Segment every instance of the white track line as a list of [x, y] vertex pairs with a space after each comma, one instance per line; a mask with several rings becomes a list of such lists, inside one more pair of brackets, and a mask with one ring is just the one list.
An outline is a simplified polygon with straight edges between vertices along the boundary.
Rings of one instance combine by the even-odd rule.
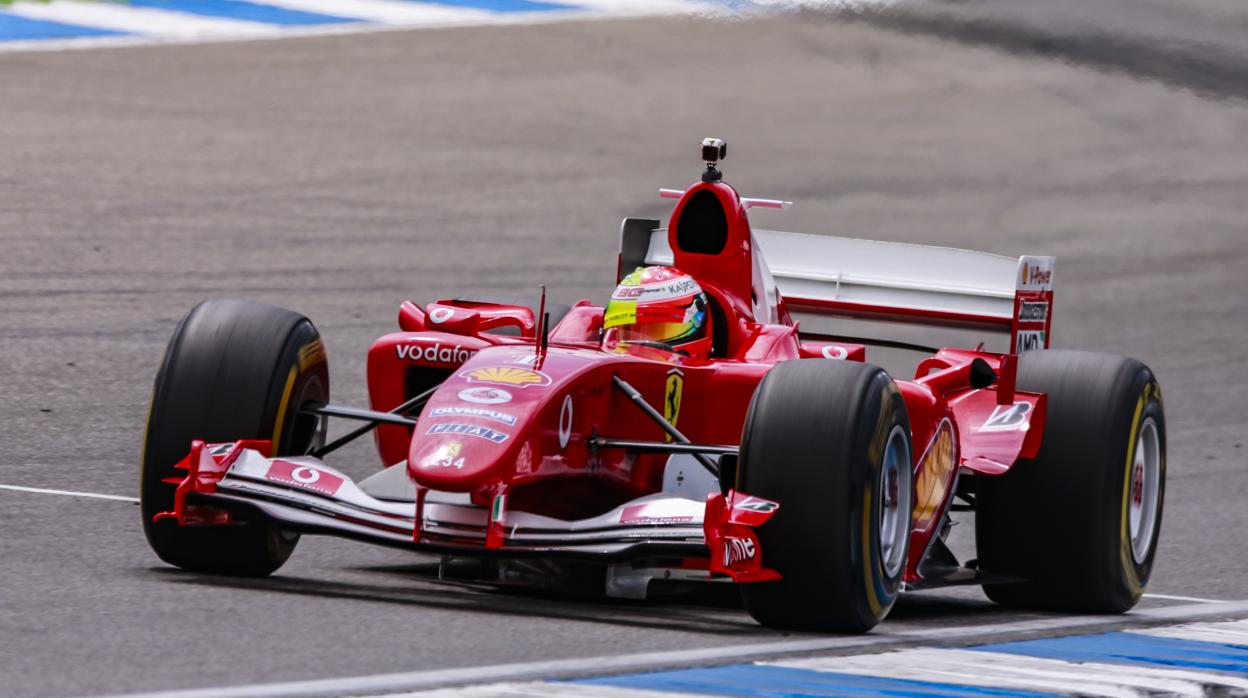
[[1128, 631], [1138, 634], [1177, 639], [1235, 645], [1248, 646], [1248, 620], [1236, 620], [1238, 621], [1187, 624], [1171, 627], [1140, 629]]
[[685, 0], [556, 0], [561, 3], [567, 1], [583, 8], [612, 15], [625, 16], [654, 13], [671, 14], [700, 14], [721, 15], [730, 14], [731, 10], [725, 2]]
[[360, 696], [355, 698], [683, 698], [706, 698], [705, 694], [698, 695], [694, 694], [650, 691], [640, 689], [609, 686], [554, 682], [527, 682], [523, 683], [502, 683], [414, 692], [368, 696]]
[[1142, 596], [1149, 598], [1168, 600], [1184, 601], [1200, 603], [1218, 603], [1220, 600], [1186, 596], [1182, 596], [1154, 593], [1146, 593]]
[[0, 485], [0, 490], [6, 490], [31, 493], [81, 497], [86, 498], [91, 498], [122, 501], [137, 503], [141, 500], [135, 497], [83, 492], [28, 487], [9, 485]]
[[939, 627], [889, 633], [886, 629], [866, 636], [843, 636], [708, 648], [494, 665], [276, 683], [127, 694], [124, 698], [306, 698], [408, 691], [454, 685], [606, 674], [761, 659], [785, 654], [878, 647], [914, 642], [969, 643], [1032, 633], [1098, 629], [1162, 621], [1183, 621], [1248, 614], [1248, 600], [1138, 610], [1124, 615], [1057, 618], [949, 628]]
[[256, 22], [208, 17], [179, 12], [140, 7], [133, 7], [111, 2], [83, 2], [79, 0], [54, 0], [50, 2], [20, 1], [6, 7], [5, 12], [28, 18], [151, 36], [194, 39], [222, 36], [247, 37], [270, 36], [281, 32], [280, 26]]
[[427, 25], [478, 21], [490, 19], [496, 14], [488, 11], [468, 8], [390, 0], [258, 0], [264, 4], [295, 10], [371, 21], [391, 25]]

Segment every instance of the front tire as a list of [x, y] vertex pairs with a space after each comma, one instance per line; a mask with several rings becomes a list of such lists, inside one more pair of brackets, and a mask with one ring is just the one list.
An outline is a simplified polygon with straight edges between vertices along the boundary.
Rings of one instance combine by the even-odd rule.
[[779, 364], [768, 373], [754, 395], [743, 433], [737, 490], [778, 502], [781, 507], [758, 531], [764, 564], [784, 576], [780, 581], [743, 584], [741, 590], [747, 610], [759, 623], [770, 627], [831, 632], [862, 633], [877, 625], [894, 605], [906, 566], [913, 506], [910, 428], [904, 401], [892, 379], [879, 367], [845, 361], [799, 360]]
[[1037, 351], [1019, 357], [1018, 388], [1048, 394], [1047, 421], [1040, 450], [1036, 459], [1018, 462], [1003, 476], [979, 478], [977, 503], [976, 532], [980, 568], [989, 573], [1003, 573], [1024, 578], [1026, 582], [984, 585], [984, 590], [991, 600], [1006, 606], [1088, 613], [1122, 613], [1137, 604], [1151, 573], [1161, 524], [1165, 482], [1165, 422], [1160, 387], [1150, 369], [1139, 361], [1119, 356], [1073, 351]]
[[302, 455], [318, 445], [316, 417], [299, 414], [301, 405], [329, 400], [329, 376], [321, 339], [311, 322], [295, 312], [263, 304], [236, 300], [208, 300], [195, 307], [176, 327], [156, 378], [145, 437], [141, 475], [141, 507], [144, 531], [150, 546], [162, 561], [188, 570], [229, 575], [266, 576], [280, 567], [292, 552], [299, 537], [262, 520], [243, 519], [226, 526], [185, 527], [172, 520], [152, 521], [157, 513], [173, 510], [175, 482], [187, 473], [174, 467], [189, 452], [192, 439], [214, 442], [254, 439], [272, 440], [273, 455]]

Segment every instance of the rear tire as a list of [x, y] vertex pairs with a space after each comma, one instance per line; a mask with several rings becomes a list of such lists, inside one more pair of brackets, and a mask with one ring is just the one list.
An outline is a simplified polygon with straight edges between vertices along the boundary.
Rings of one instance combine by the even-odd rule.
[[1048, 394], [1047, 423], [1038, 457], [1019, 462], [1003, 476], [978, 478], [976, 533], [980, 568], [987, 572], [1022, 576], [1027, 582], [984, 585], [989, 599], [1006, 606], [1088, 613], [1122, 613], [1138, 603], [1151, 572], [1160, 529], [1165, 482], [1165, 420], [1159, 385], [1148, 367], [1136, 360], [1118, 356], [1074, 351], [1037, 351], [1019, 357], [1018, 388]]
[[799, 360], [779, 364], [768, 373], [756, 391], [745, 423], [737, 481], [739, 491], [776, 501], [781, 505], [772, 518], [758, 529], [764, 565], [781, 573], [782, 580], [740, 585], [748, 613], [765, 626], [790, 629], [854, 633], [865, 632], [879, 623], [893, 606], [906, 567], [913, 505], [910, 429], [904, 401], [892, 379], [879, 367], [845, 361]]
[[301, 404], [329, 401], [328, 371], [320, 336], [310, 321], [297, 313], [264, 304], [234, 300], [208, 300], [195, 307], [175, 328], [156, 379], [145, 438], [141, 475], [141, 507], [144, 531], [151, 547], [163, 561], [188, 570], [242, 576], [266, 576], [280, 567], [293, 551], [299, 535], [284, 531], [261, 519], [243, 519], [227, 526], [185, 527], [170, 519], [153, 522], [155, 514], [173, 509], [175, 485], [165, 480], [185, 477], [186, 471], [173, 467], [189, 452], [192, 439], [221, 443], [242, 439], [264, 439], [273, 441], [273, 455], [303, 455], [319, 444], [316, 418], [298, 414]]

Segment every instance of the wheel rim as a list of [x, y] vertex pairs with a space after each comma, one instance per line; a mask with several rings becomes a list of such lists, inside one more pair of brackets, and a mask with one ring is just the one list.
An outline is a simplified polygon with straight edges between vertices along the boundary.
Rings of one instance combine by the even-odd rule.
[[303, 407], [314, 404], [323, 404], [327, 402], [326, 391], [319, 377], [313, 376], [302, 385], [296, 399], [291, 402], [300, 408], [293, 414], [287, 417], [291, 422], [282, 445], [282, 453], [273, 455], [305, 455], [324, 445], [325, 433], [322, 428], [325, 418], [303, 411]]
[[878, 493], [878, 523], [880, 554], [886, 576], [890, 578], [898, 574], [905, 560], [910, 524], [911, 481], [913, 473], [905, 430], [897, 425], [890, 434], [885, 451], [877, 485]]
[[1128, 520], [1133, 559], [1136, 564], [1143, 564], [1153, 543], [1160, 491], [1160, 445], [1157, 427], [1153, 418], [1149, 417], [1141, 424], [1134, 450], [1134, 459], [1130, 474], [1131, 479], [1128, 503]]

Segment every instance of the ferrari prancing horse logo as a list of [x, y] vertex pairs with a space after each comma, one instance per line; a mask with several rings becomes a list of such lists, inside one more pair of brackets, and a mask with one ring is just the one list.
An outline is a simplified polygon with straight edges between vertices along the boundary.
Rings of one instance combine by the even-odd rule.
[[[679, 416], [683, 392], [683, 376], [679, 369], [672, 369], [667, 373], [664, 406], [664, 418], [675, 427], [677, 423]], [[671, 441], [672, 437], [669, 433], [666, 437], [666, 441]]]

